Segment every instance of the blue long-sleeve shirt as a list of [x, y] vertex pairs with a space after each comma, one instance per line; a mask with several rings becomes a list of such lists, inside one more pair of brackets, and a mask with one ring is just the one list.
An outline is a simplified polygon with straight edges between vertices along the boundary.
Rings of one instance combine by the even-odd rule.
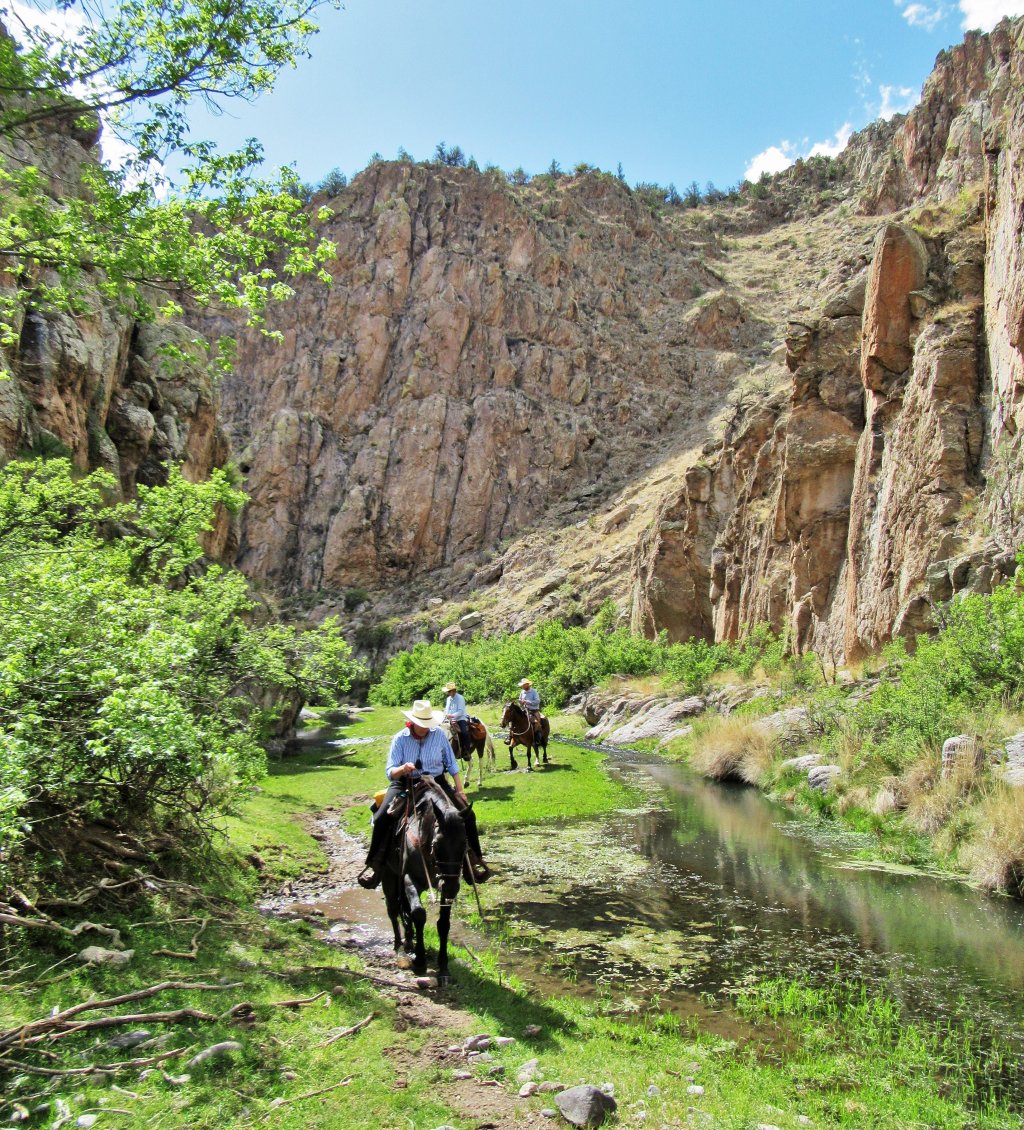
[[453, 778], [459, 774], [460, 770], [448, 739], [439, 728], [429, 730], [422, 741], [414, 737], [407, 728], [403, 728], [392, 739], [386, 766], [386, 777], [392, 782], [392, 770], [406, 763], [419, 764], [419, 769], [408, 776], [414, 779], [424, 773], [437, 776], [447, 771]]
[[469, 719], [466, 702], [463, 696], [459, 693], [455, 693], [447, 698], [444, 709], [445, 715], [457, 721]]
[[519, 697], [519, 702], [530, 710], [540, 710], [540, 698], [539, 693], [535, 688], [531, 688], [522, 690]]

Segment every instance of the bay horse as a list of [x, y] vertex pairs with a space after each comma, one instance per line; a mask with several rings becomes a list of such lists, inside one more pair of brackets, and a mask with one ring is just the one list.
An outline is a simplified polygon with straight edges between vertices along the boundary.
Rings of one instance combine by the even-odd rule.
[[501, 720], [502, 727], [507, 727], [510, 740], [509, 750], [512, 770], [518, 767], [513, 751], [516, 745], [526, 747], [528, 771], [532, 769], [531, 760], [534, 755], [540, 767], [542, 751], [544, 763], [548, 763], [547, 747], [550, 731], [550, 725], [548, 719], [542, 715], [539, 720], [539, 725], [535, 733], [529, 711], [517, 701], [511, 700], [506, 704]]
[[440, 892], [440, 904], [437, 923], [439, 941], [438, 962], [438, 984], [448, 982], [448, 944], [452, 907], [459, 890], [467, 849], [466, 827], [458, 808], [430, 775], [424, 775], [413, 783], [413, 797], [406, 798], [407, 816], [397, 820], [395, 834], [387, 852], [382, 877], [382, 886], [388, 914], [394, 930], [394, 950], [413, 954], [413, 970], [423, 974], [427, 966], [423, 935], [427, 914], [420, 897], [425, 890]]
[[478, 719], [472, 718], [468, 722], [469, 740], [467, 751], [462, 749], [461, 735], [458, 725], [454, 723], [450, 724], [450, 741], [456, 757], [466, 761], [466, 781], [468, 785], [471, 773], [473, 752], [478, 755], [478, 784], [483, 785], [484, 761], [486, 755], [490, 772], [495, 773], [495, 751], [491, 736], [485, 724]]

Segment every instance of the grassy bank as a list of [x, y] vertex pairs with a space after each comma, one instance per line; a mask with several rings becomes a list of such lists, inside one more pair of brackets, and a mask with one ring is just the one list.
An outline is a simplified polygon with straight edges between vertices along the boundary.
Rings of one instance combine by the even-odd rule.
[[[977, 1091], [981, 1076], [970, 1042], [903, 1022], [894, 1005], [865, 1001], [839, 984], [831, 994], [773, 984], [744, 992], [730, 1039], [660, 1010], [654, 999], [626, 1017], [610, 995], [587, 1000], [570, 990], [542, 998], [511, 976], [498, 944], [471, 954], [456, 946], [455, 983], [444, 998], [463, 1012], [448, 1014], [440, 1030], [408, 1022], [408, 993], [395, 993], [362, 976], [367, 967], [357, 953], [325, 946], [307, 923], [264, 919], [250, 910], [257, 893], [257, 872], [238, 861], [258, 855], [265, 885], [327, 867], [327, 858], [307, 827], [310, 816], [331, 805], [346, 828], [366, 834], [366, 798], [379, 787], [388, 737], [401, 723], [397, 710], [361, 715], [344, 734], [368, 742], [315, 750], [277, 764], [228, 829], [231, 843], [209, 860], [201, 891], [167, 888], [102, 919], [120, 930], [136, 957], [124, 970], [84, 967], [69, 959], [83, 941], [44, 933], [11, 953], [0, 973], [9, 991], [0, 996], [0, 1024], [5, 1030], [93, 996], [110, 997], [175, 979], [214, 987], [170, 990], [129, 1007], [140, 1012], [191, 1008], [212, 1019], [136, 1020], [112, 1031], [150, 1030], [159, 1043], [121, 1050], [108, 1047], [109, 1030], [81, 1031], [47, 1047], [46, 1070], [72, 1069], [83, 1073], [59, 1078], [7, 1069], [0, 1118], [51, 1103], [28, 1124], [51, 1125], [66, 1108], [73, 1119], [96, 1114], [98, 1125], [219, 1127], [429, 1128], [526, 1125], [554, 1102], [550, 1093], [518, 1098], [517, 1074], [526, 1060], [538, 1059], [538, 1079], [613, 1084], [622, 1125], [754, 1127], [1006, 1127], [1017, 1115], [998, 1096]], [[469, 787], [484, 831], [609, 812], [637, 801], [603, 772], [600, 754], [555, 745], [552, 768], [531, 775], [499, 773]], [[469, 1067], [474, 1080], [455, 1080], [466, 1060], [442, 1051], [473, 1031], [513, 1037], [515, 1043], [490, 1049], [491, 1060]], [[187, 1045], [189, 1052], [152, 1066], [102, 1074], [87, 1067], [159, 1055]], [[242, 1047], [187, 1069], [189, 1056], [224, 1040]], [[24, 1051], [7, 1051], [10, 1061], [41, 1063]], [[489, 885], [480, 891], [486, 908], [497, 897]], [[733, 1004], [715, 1000], [708, 1007], [732, 1013]], [[508, 763], [505, 746], [497, 745], [499, 768]], [[495, 1100], [484, 1115], [480, 1095]]]

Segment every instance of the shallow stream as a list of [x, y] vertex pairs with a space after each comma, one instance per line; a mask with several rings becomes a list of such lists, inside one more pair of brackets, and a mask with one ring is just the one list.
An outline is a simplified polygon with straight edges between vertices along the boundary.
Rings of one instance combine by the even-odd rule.
[[[508, 951], [510, 969], [539, 991], [564, 991], [568, 980], [579, 994], [606, 994], [624, 1011], [658, 1007], [701, 1016], [725, 1035], [735, 1022], [725, 1002], [730, 991], [749, 982], [782, 976], [823, 984], [836, 980], [857, 981], [898, 1000], [909, 1017], [968, 1026], [983, 1046], [993, 1039], [1024, 1058], [1024, 904], [984, 895], [956, 881], [856, 861], [867, 840], [855, 834], [826, 836], [751, 788], [713, 784], [677, 765], [627, 751], [609, 750], [608, 769], [644, 798], [636, 808], [596, 820], [569, 821], [485, 836], [488, 857], [496, 869], [502, 915], [516, 927]], [[571, 763], [572, 747], [552, 742], [553, 758]], [[1019, 1076], [1009, 1084], [1024, 1100], [1024, 1081]]]

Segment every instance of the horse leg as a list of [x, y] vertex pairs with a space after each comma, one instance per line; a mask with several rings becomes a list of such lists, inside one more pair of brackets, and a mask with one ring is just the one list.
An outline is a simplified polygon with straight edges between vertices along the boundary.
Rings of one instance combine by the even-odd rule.
[[489, 773], [493, 774], [496, 770], [495, 761], [495, 752], [493, 742], [488, 731], [485, 740], [485, 748], [487, 757]]
[[514, 770], [518, 769], [518, 764], [514, 756], [515, 739], [513, 739], [509, 747], [510, 765], [510, 770]]
[[413, 970], [422, 973], [426, 967], [426, 957], [423, 936], [427, 913], [420, 900], [419, 893], [411, 877], [407, 875], [404, 878], [404, 894], [408, 918], [408, 926], [406, 951], [413, 953]]
[[451, 904], [442, 904], [438, 917], [437, 928], [439, 940], [438, 959], [438, 985], [449, 983], [448, 941], [450, 931], [451, 909]]

